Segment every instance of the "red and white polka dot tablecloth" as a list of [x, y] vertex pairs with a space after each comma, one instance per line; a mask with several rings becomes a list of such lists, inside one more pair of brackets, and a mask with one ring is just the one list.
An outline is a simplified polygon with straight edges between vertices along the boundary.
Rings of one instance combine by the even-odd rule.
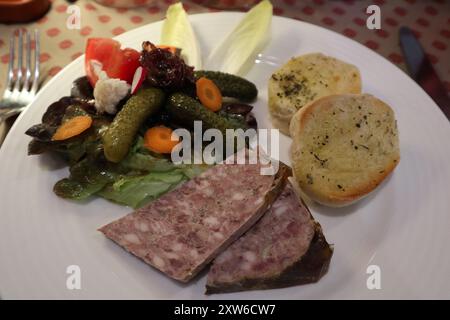
[[[284, 16], [316, 24], [343, 34], [365, 45], [386, 57], [401, 68], [406, 69], [398, 42], [398, 29], [405, 24], [415, 31], [439, 75], [450, 93], [450, 0], [342, 0], [272, 0], [275, 15]], [[41, 59], [42, 73], [48, 78], [53, 76], [69, 63], [83, 53], [87, 37], [112, 37], [134, 28], [163, 19], [166, 8], [176, 0], [134, 0], [146, 4], [145, 6], [131, 9], [105, 7], [93, 1], [79, 0], [74, 4], [80, 8], [81, 16], [81, 28], [71, 30], [66, 27], [66, 21], [69, 15], [65, 12], [71, 4], [63, 0], [53, 0], [51, 9], [48, 14], [36, 22], [24, 25], [0, 25], [0, 79], [5, 79], [8, 62], [8, 40], [11, 33], [18, 27], [30, 29], [38, 28], [41, 33]], [[218, 11], [205, 6], [206, 2], [219, 2], [230, 5], [240, 2], [236, 0], [195, 0], [182, 2], [189, 14]], [[366, 9], [371, 3], [381, 7], [381, 30], [369, 30], [366, 26]], [[0, 93], [4, 90], [4, 80], [0, 80]]]
[[[360, 1], [346, 0], [341, 1], [331, 0], [272, 0], [275, 14], [309, 22], [336, 31], [364, 44], [397, 64], [400, 68], [406, 69], [398, 42], [398, 30], [400, 26], [405, 25], [413, 29], [423, 45], [441, 78], [450, 92], [450, 1], [446, 0], [364, 0]], [[136, 0], [142, 3], [151, 3], [147, 6], [130, 9], [110, 8], [88, 0], [80, 0], [75, 3], [81, 10], [81, 29], [69, 30], [66, 26], [68, 1], [54, 0], [50, 12], [45, 16], [36, 22], [20, 26], [30, 29], [38, 28], [41, 32], [41, 60], [43, 73], [51, 77], [71, 61], [81, 55], [88, 37], [112, 37], [139, 26], [163, 19], [167, 7], [177, 1], [171, 0]], [[18, 27], [17, 25], [0, 25], [0, 79], [5, 79], [8, 61], [8, 39], [12, 31]], [[377, 4], [381, 9], [381, 30], [370, 30], [366, 28], [366, 8], [371, 4]], [[196, 0], [192, 1], [183, 1], [187, 11], [191, 14], [218, 10], [208, 8], [203, 4], [213, 1]], [[221, 0], [215, 1], [227, 4], [239, 3], [239, 0]], [[0, 81], [0, 91], [4, 91], [4, 81]]]

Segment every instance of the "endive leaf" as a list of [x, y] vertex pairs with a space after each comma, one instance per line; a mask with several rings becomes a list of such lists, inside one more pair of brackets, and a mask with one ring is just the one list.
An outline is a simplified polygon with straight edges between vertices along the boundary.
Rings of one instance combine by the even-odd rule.
[[237, 26], [211, 53], [207, 59], [206, 64], [208, 70], [217, 70], [229, 73], [243, 76], [253, 66], [256, 56], [268, 42], [270, 34], [270, 28], [272, 17], [272, 6], [269, 0], [263, 0], [249, 11]]
[[193, 29], [188, 19], [188, 16], [183, 7], [181, 2], [179, 2], [170, 6], [166, 13], [166, 19], [164, 20], [160, 42], [161, 45], [173, 46], [181, 49], [181, 56], [187, 64], [198, 70], [202, 68], [200, 49]]

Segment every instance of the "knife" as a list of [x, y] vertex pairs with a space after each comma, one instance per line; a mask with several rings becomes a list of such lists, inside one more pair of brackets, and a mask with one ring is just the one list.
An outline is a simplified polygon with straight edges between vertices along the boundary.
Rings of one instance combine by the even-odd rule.
[[450, 99], [445, 87], [439, 78], [430, 61], [426, 55], [421, 45], [411, 30], [407, 27], [401, 27], [399, 33], [400, 45], [402, 49], [410, 76], [421, 86], [440, 108], [450, 121]]

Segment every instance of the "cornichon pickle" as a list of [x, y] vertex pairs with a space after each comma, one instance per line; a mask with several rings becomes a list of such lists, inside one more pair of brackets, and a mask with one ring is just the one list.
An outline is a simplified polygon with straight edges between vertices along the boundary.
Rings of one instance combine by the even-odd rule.
[[238, 76], [221, 72], [215, 71], [195, 71], [194, 75], [197, 80], [201, 77], [205, 77], [213, 81], [217, 86], [220, 90], [223, 96], [235, 98], [239, 100], [246, 101], [250, 101], [254, 100], [257, 96], [258, 92], [256, 86], [251, 82], [245, 79]]
[[121, 161], [127, 154], [135, 138], [139, 128], [147, 118], [158, 111], [163, 103], [164, 99], [164, 94], [162, 90], [155, 88], [146, 88], [139, 91], [134, 95], [130, 97], [121, 110], [115, 117], [113, 121], [103, 136], [104, 154], [107, 160], [117, 163]]
[[171, 119], [178, 124], [192, 129], [195, 121], [202, 121], [202, 127], [204, 130], [214, 128], [218, 129], [224, 133], [226, 132], [226, 129], [240, 129], [238, 128], [246, 129], [245, 123], [236, 120], [232, 118], [227, 118], [211, 111], [205, 107], [195, 99], [179, 92], [171, 95], [167, 102], [166, 109], [170, 115]]

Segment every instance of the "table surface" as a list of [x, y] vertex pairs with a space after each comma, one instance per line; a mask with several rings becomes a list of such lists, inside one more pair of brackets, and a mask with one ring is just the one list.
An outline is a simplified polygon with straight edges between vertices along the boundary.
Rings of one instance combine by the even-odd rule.
[[[362, 0], [358, 1], [348, 0], [339, 1], [333, 0], [272, 0], [274, 14], [309, 22], [341, 33], [367, 46], [390, 60], [402, 69], [406, 70], [398, 39], [399, 26], [408, 26], [415, 32], [450, 94], [450, 1], [444, 0]], [[63, 0], [53, 0], [51, 9], [46, 15], [36, 22], [20, 25], [0, 25], [0, 80], [0, 93], [4, 89], [9, 57], [9, 37], [15, 29], [22, 27], [30, 30], [38, 28], [41, 34], [41, 68], [44, 83], [69, 63], [83, 53], [86, 39], [90, 37], [113, 37], [134, 28], [163, 19], [168, 6], [177, 1], [165, 0], [156, 0], [143, 7], [128, 9], [105, 7], [93, 1], [79, 0], [73, 4], [79, 7], [81, 14], [81, 29], [67, 29], [66, 24], [69, 14], [65, 12], [71, 4]], [[371, 3], [381, 7], [381, 30], [369, 30], [366, 26], [366, 9]], [[197, 0], [195, 1], [183, 1], [185, 8], [189, 14], [218, 11], [204, 6], [205, 1]], [[0, 142], [2, 134], [7, 130], [7, 126], [0, 130]], [[239, 1], [227, 0], [217, 0], [230, 3]]]

